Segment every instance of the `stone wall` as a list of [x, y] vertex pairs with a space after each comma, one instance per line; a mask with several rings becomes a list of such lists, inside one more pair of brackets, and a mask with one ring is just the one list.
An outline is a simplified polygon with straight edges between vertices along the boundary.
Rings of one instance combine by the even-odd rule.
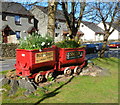
[[15, 50], [18, 46], [18, 44], [14, 44], [12, 43], [10, 44], [0, 44], [0, 49], [1, 49], [0, 53], [0, 57], [15, 57], [16, 55], [16, 51]]

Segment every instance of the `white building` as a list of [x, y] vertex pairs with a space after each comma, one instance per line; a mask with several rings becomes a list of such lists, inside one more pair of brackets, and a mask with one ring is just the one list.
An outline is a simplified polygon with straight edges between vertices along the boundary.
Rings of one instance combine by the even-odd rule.
[[104, 32], [101, 28], [97, 26], [97, 24], [91, 22], [83, 21], [80, 26], [80, 30], [84, 33], [83, 37], [81, 37], [83, 41], [99, 41], [103, 40], [103, 36]]
[[[119, 26], [114, 23], [112, 26], [111, 30], [114, 28], [115, 29], [111, 35], [109, 36], [108, 40], [116, 40], [120, 39], [120, 26]], [[104, 30], [104, 27], [102, 22], [97, 25]], [[109, 26], [108, 24], [107, 27]]]

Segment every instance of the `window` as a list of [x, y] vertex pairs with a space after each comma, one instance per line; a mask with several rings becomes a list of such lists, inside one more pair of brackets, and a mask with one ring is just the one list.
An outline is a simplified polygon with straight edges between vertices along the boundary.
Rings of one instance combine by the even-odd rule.
[[55, 26], [56, 29], [60, 29], [61, 27], [58, 21], [56, 21]]
[[84, 25], [81, 25], [81, 27], [84, 27]]
[[58, 37], [59, 33], [55, 33], [55, 37]]
[[20, 24], [20, 16], [17, 16], [16, 14], [15, 19], [15, 24]]
[[7, 15], [6, 14], [2, 14], [2, 20], [5, 21], [7, 20]]
[[20, 38], [20, 31], [16, 31], [16, 37], [18, 41]]
[[34, 18], [30, 17], [29, 16], [28, 21], [31, 25], [33, 23], [33, 19]]

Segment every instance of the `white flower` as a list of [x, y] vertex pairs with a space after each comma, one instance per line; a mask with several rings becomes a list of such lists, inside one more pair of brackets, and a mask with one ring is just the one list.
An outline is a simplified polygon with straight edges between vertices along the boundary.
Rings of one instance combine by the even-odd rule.
[[25, 38], [24, 36], [24, 40], [27, 40], [26, 36]]
[[35, 45], [32, 46], [35, 47]]
[[45, 44], [45, 42], [41, 42], [43, 43], [40, 45], [44, 46]]
[[67, 34], [67, 37], [69, 37], [69, 34]]
[[50, 45], [50, 43], [47, 44]]
[[40, 53], [42, 50], [43, 49], [39, 49]]
[[46, 39], [48, 39], [47, 36]]

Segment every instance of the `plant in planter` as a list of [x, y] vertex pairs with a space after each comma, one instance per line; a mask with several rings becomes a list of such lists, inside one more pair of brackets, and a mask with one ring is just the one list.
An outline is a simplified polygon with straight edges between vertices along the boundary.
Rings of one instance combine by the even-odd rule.
[[80, 46], [76, 41], [72, 40], [67, 40], [63, 41], [60, 42], [56, 43], [55, 44], [55, 45], [61, 48], [78, 48]]
[[44, 37], [39, 34], [35, 33], [33, 33], [33, 34], [28, 36], [26, 39], [25, 41], [25, 39], [21, 39], [20, 42], [20, 44], [18, 48], [21, 49], [25, 49], [29, 50], [40, 49], [47, 48], [51, 47], [54, 43], [53, 42], [53, 38], [47, 35]]

